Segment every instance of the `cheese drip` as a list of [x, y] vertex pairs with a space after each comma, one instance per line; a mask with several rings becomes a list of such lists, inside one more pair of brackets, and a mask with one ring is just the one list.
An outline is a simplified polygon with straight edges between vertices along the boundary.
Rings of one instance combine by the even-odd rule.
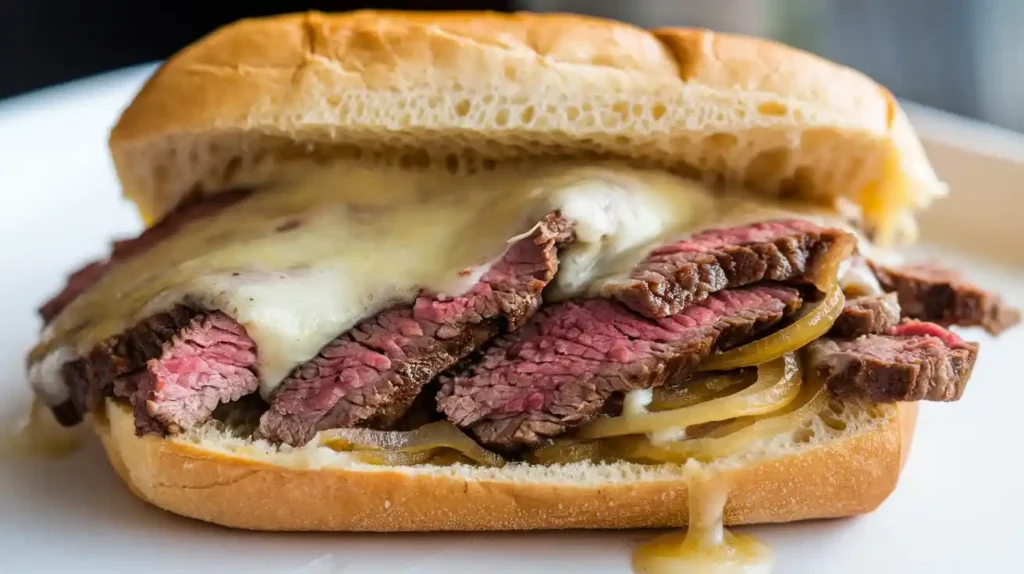
[[561, 267], [552, 292], [557, 298], [581, 294], [598, 278], [625, 273], [659, 240], [700, 228], [714, 219], [717, 203], [701, 184], [657, 170], [638, 170], [615, 164], [557, 164], [503, 167], [473, 175], [454, 175], [447, 172], [413, 172], [340, 163], [292, 171], [296, 176], [251, 195], [226, 210], [188, 224], [146, 252], [114, 266], [107, 275], [80, 296], [49, 325], [30, 357], [30, 380], [51, 406], [67, 397], [59, 366], [150, 316], [180, 303], [222, 311], [240, 322], [257, 345], [260, 392], [266, 397], [291, 369], [314, 356], [325, 344], [363, 319], [391, 306], [410, 303], [422, 291], [442, 297], [464, 294], [503, 253], [510, 241], [525, 234], [544, 214], [557, 210], [573, 222], [578, 241], [561, 256]]
[[724, 512], [729, 488], [728, 479], [692, 461], [683, 468], [688, 491], [688, 528], [685, 532], [662, 535], [638, 547], [634, 553], [632, 564], [635, 573], [642, 574], [767, 574], [772, 571], [772, 556], [769, 548], [752, 536], [732, 533], [724, 528]]

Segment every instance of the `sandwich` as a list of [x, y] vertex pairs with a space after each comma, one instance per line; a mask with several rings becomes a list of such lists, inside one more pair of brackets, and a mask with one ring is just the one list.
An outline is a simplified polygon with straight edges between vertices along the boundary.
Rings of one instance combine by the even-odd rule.
[[996, 334], [1020, 321], [1019, 311], [938, 261], [907, 261], [898, 248], [916, 238], [914, 214], [945, 193], [903, 111], [889, 92], [857, 72], [770, 41], [693, 29], [644, 30], [612, 21], [570, 15], [362, 12], [331, 15], [315, 13], [246, 20], [224, 27], [173, 56], [150, 78], [113, 128], [109, 146], [123, 190], [147, 224], [140, 236], [114, 242], [108, 256], [74, 272], [40, 311], [44, 326], [27, 359], [28, 377], [39, 400], [63, 426], [87, 421], [100, 437], [111, 464], [136, 497], [174, 513], [231, 527], [261, 530], [402, 531], [668, 527], [697, 522], [695, 494], [723, 484], [712, 522], [747, 524], [848, 516], [872, 511], [893, 491], [908, 453], [918, 402], [961, 399], [979, 350], [950, 327], [979, 327]]

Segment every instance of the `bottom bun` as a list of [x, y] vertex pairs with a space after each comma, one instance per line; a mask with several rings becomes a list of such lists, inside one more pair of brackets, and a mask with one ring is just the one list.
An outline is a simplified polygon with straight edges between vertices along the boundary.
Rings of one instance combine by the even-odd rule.
[[[170, 512], [226, 526], [260, 530], [319, 531], [404, 531], [634, 528], [682, 526], [687, 517], [687, 486], [680, 465], [599, 464], [581, 463], [551, 466], [511, 464], [499, 469], [463, 465], [445, 466], [381, 467], [353, 461], [351, 455], [320, 446], [276, 449], [264, 443], [234, 438], [213, 427], [174, 438], [135, 437], [131, 410], [110, 400], [94, 423], [113, 467], [137, 497]], [[726, 524], [748, 524], [849, 516], [874, 510], [894, 490], [909, 449], [916, 417], [916, 404], [846, 406], [842, 424], [795, 441], [769, 444], [711, 465], [732, 483], [725, 514]]]

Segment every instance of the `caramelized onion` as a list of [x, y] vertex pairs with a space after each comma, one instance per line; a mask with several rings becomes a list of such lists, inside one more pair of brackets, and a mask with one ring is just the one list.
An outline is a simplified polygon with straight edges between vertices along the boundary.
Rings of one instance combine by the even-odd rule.
[[798, 318], [791, 324], [763, 338], [719, 354], [713, 355], [702, 362], [698, 368], [705, 371], [727, 370], [758, 365], [769, 362], [801, 348], [827, 333], [842, 311], [845, 299], [842, 290], [835, 281], [823, 299], [801, 310]]
[[757, 381], [747, 388], [733, 394], [678, 409], [598, 419], [582, 427], [579, 433], [580, 438], [597, 438], [656, 432], [668, 429], [682, 429], [689, 426], [776, 411], [793, 401], [799, 392], [802, 379], [800, 364], [795, 355], [789, 354], [758, 367]]
[[603, 448], [602, 441], [582, 441], [571, 439], [560, 439], [549, 445], [538, 448], [531, 452], [527, 457], [531, 463], [546, 465], [565, 464], [588, 461], [598, 463], [605, 458], [605, 453]]
[[708, 461], [732, 455], [758, 440], [768, 440], [801, 429], [803, 424], [815, 417], [828, 406], [829, 394], [820, 380], [815, 379], [806, 381], [799, 398], [780, 411], [769, 414], [742, 418], [713, 430], [705, 437], [655, 445], [637, 436], [627, 444], [621, 442], [617, 447], [624, 459], [681, 463], [691, 459]]
[[430, 450], [415, 452], [408, 452], [381, 450], [377, 451], [367, 450], [356, 450], [354, 451], [349, 451], [353, 456], [361, 462], [368, 464], [387, 466], [409, 466], [434, 462], [434, 451]]
[[652, 399], [648, 407], [652, 411], [659, 411], [683, 408], [721, 397], [738, 390], [741, 386], [753, 383], [756, 379], [756, 369], [745, 372], [736, 371], [721, 373], [697, 373], [680, 384], [676, 385], [668, 385], [654, 389]]
[[349, 429], [334, 429], [320, 433], [320, 444], [341, 451], [353, 451], [361, 460], [373, 464], [404, 465], [428, 463], [439, 449], [449, 449], [457, 451], [473, 461], [486, 466], [503, 466], [505, 462], [501, 456], [485, 449], [451, 423], [446, 421], [437, 421], [423, 426], [411, 431], [380, 431], [359, 428]]
[[848, 237], [847, 240], [841, 240], [839, 245], [834, 249], [830, 250], [828, 258], [821, 261], [818, 265], [816, 271], [810, 279], [811, 283], [822, 293], [828, 293], [835, 285], [839, 281], [844, 262], [847, 262], [856, 245], [856, 240], [852, 237]]

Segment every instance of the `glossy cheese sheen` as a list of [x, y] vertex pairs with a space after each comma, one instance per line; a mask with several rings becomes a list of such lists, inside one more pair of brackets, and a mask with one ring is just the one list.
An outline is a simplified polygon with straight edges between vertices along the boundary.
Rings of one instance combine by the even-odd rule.
[[697, 228], [715, 218], [716, 204], [710, 192], [697, 183], [659, 171], [636, 170], [616, 165], [557, 165], [509, 167], [473, 175], [414, 172], [339, 164], [308, 168], [290, 180], [255, 193], [217, 214], [192, 222], [145, 253], [114, 266], [109, 274], [70, 304], [44, 332], [42, 341], [30, 355], [30, 379], [49, 403], [59, 402], [66, 392], [59, 377], [59, 364], [122, 332], [148, 316], [182, 302], [202, 308], [221, 310], [241, 323], [257, 345], [261, 391], [265, 397], [295, 366], [313, 357], [322, 346], [363, 319], [392, 305], [410, 303], [421, 291], [446, 296], [459, 295], [472, 286], [515, 238], [525, 235], [545, 214], [558, 209], [574, 223], [578, 242], [564, 254], [554, 290], [556, 297], [583, 293], [596, 279], [626, 272], [659, 239]]

